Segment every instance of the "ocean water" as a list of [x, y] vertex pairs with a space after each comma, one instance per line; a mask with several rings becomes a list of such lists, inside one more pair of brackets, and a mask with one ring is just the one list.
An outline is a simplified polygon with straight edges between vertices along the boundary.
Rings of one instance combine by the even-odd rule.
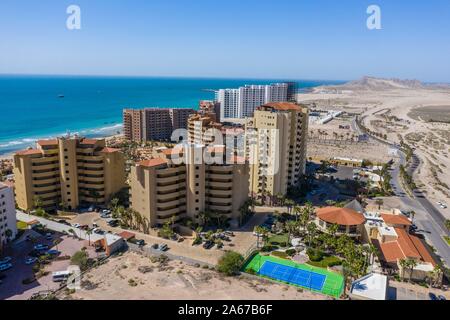
[[[0, 154], [7, 154], [14, 151], [34, 146], [37, 139], [48, 138], [62, 135], [68, 132], [75, 133], [88, 137], [103, 137], [122, 132], [122, 108], [162, 107], [184, 107], [197, 108], [199, 100], [214, 99], [214, 93], [207, 90], [214, 90], [224, 88], [233, 88], [248, 84], [266, 84], [284, 80], [279, 79], [256, 80], [248, 79], [169, 78], [153, 77], [93, 77], [71, 76], [0, 76]], [[324, 84], [337, 84], [342, 82], [336, 81], [310, 81], [298, 80], [298, 85], [301, 90]]]

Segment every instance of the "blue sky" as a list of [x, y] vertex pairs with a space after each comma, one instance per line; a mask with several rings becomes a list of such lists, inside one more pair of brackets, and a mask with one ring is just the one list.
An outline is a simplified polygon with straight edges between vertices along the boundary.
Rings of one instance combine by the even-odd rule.
[[[348, 80], [367, 75], [418, 79], [433, 82], [450, 82], [450, 0], [419, 1], [415, 0], [347, 0], [343, 1], [327, 0], [72, 0], [0, 0], [0, 73], [123, 75], [277, 78]], [[380, 5], [382, 14], [382, 30], [367, 30], [366, 25], [366, 9], [371, 4]], [[73, 32], [66, 29], [66, 8], [71, 4], [80, 5], [82, 29]]]

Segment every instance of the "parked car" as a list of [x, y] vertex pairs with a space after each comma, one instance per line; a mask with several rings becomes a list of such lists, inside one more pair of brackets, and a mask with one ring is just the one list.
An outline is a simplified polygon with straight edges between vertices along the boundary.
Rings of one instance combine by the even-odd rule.
[[203, 244], [203, 248], [208, 250], [212, 248], [213, 246], [214, 248], [214, 242], [212, 241], [207, 241]]
[[96, 207], [95, 209], [95, 206], [90, 206], [88, 209], [88, 211], [92, 212], [95, 211]]
[[439, 300], [439, 299], [434, 293], [430, 292], [428, 295], [431, 301], [432, 300]]
[[117, 227], [119, 225], [119, 221], [117, 220], [112, 220], [108, 222], [108, 225], [112, 227]]
[[5, 264], [1, 264], [0, 267], [0, 271], [5, 271], [11, 268], [12, 268], [12, 264], [11, 263], [7, 263]]
[[446, 297], [442, 295], [440, 295], [438, 296], [439, 300], [444, 301], [446, 301]]
[[82, 226], [78, 223], [76, 223], [72, 225], [74, 228], [79, 228]]
[[159, 244], [156, 243], [152, 245], [151, 248], [156, 249], [156, 251], [159, 247]]
[[0, 260], [0, 265], [5, 264], [6, 264], [12, 261], [12, 258], [8, 256]]
[[34, 249], [39, 251], [43, 250], [47, 250], [48, 249], [48, 245], [38, 244], [39, 245], [35, 245], [34, 248]]
[[159, 251], [167, 251], [168, 249], [168, 245], [164, 243], [163, 243], [159, 245], [158, 248]]
[[58, 222], [58, 223], [66, 225], [70, 225], [66, 220], [62, 219], [56, 221]]
[[52, 255], [58, 256], [57, 255], [61, 254], [61, 252], [57, 250], [51, 250], [47, 251], [47, 254]]
[[140, 246], [144, 246], [146, 244], [144, 240], [140, 239], [138, 239], [137, 241], [136, 239], [136, 244]]
[[106, 234], [105, 233], [105, 231], [104, 231], [99, 228], [94, 228], [93, 231], [93, 233], [100, 235]]
[[31, 265], [35, 263], [38, 259], [35, 257], [30, 257], [26, 259], [25, 262], [26, 265]]

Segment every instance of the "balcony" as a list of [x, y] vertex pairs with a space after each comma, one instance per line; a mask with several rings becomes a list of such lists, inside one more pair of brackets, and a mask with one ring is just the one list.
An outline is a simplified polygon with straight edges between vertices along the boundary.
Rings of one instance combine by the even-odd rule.
[[184, 197], [180, 197], [179, 199], [171, 200], [173, 201], [161, 202], [158, 198], [157, 205], [158, 209], [163, 210], [167, 208], [171, 208], [181, 206], [186, 204], [186, 201]]
[[99, 175], [103, 174], [103, 169], [97, 169], [99, 170], [95, 169], [95, 170], [84, 168], [86, 169], [78, 169], [79, 173], [83, 173], [85, 175]]
[[232, 210], [232, 205], [220, 205], [214, 204], [209, 204], [208, 206], [210, 210], [218, 211], [223, 212], [231, 212]]
[[213, 203], [219, 205], [232, 205], [232, 198], [231, 196], [226, 198], [220, 198], [212, 196], [208, 196], [206, 199], [207, 202], [209, 203]]
[[166, 177], [159, 177], [159, 174], [156, 180], [158, 185], [158, 186], [163, 185], [180, 182], [186, 180], [186, 174], [181, 174], [179, 175], [174, 175]]
[[207, 194], [209, 194], [211, 196], [230, 196], [232, 195], [232, 191], [231, 189], [227, 190], [219, 190], [208, 188], [207, 190]]
[[159, 193], [156, 195], [158, 202], [159, 200], [166, 201], [177, 198], [178, 197], [185, 197], [185, 192], [183, 191], [175, 191], [173, 192], [166, 193], [164, 194], [159, 194]]
[[209, 174], [208, 173], [207, 178], [212, 181], [226, 182], [232, 179], [233, 178], [232, 173], [226, 174], [228, 173], [224, 173], [222, 174]]
[[231, 181], [221, 182], [223, 181], [213, 181], [209, 180], [208, 182], [207, 180], [207, 186], [210, 187], [225, 188], [232, 188], [233, 184], [233, 182]]
[[178, 188], [179, 189], [185, 189], [185, 183], [184, 182], [180, 183], [172, 184], [164, 186], [159, 186], [157, 187], [158, 193], [163, 193], [176, 192]]
[[166, 210], [162, 210], [158, 208], [156, 211], [156, 214], [161, 217], [166, 218], [164, 217], [169, 217], [173, 215], [183, 213], [186, 211], [186, 207], [184, 206], [179, 206], [181, 207], [177, 207], [170, 209]]

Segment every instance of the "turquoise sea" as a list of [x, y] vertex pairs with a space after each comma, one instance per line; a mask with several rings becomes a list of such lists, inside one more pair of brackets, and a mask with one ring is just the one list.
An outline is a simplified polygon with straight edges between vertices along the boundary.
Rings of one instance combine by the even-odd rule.
[[[282, 79], [253, 80], [249, 79], [170, 78], [154, 77], [95, 77], [73, 76], [12, 76], [2, 75], [0, 81], [0, 155], [33, 146], [36, 140], [42, 138], [49, 138], [62, 135], [68, 132], [75, 133], [89, 137], [103, 137], [121, 132], [122, 108], [163, 107], [186, 107], [197, 108], [198, 101], [204, 99], [214, 99], [214, 93], [210, 89], [233, 88], [247, 84], [265, 84], [282, 81]], [[337, 84], [343, 82], [337, 81], [326, 81], [298, 80], [299, 89], [305, 89], [324, 84]]]

